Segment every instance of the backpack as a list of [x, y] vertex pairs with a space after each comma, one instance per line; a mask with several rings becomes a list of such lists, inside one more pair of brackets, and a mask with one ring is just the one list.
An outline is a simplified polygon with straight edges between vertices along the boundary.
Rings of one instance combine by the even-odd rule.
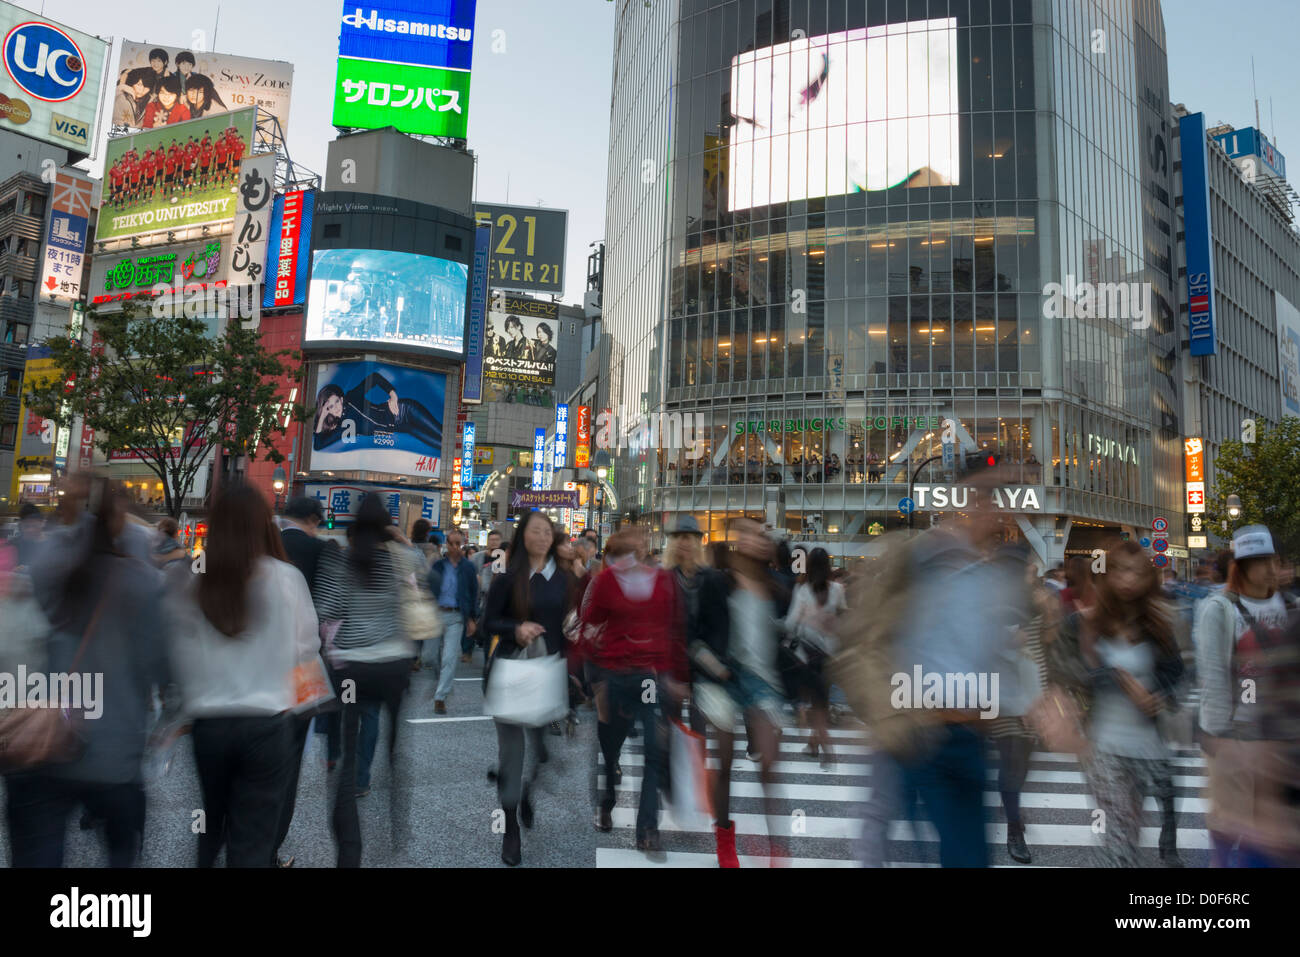
[[1246, 629], [1241, 638], [1233, 643], [1230, 666], [1233, 688], [1240, 689], [1243, 678], [1255, 682], [1255, 708], [1259, 708], [1257, 730], [1262, 739], [1291, 739], [1295, 734], [1297, 706], [1300, 702], [1300, 649], [1294, 639], [1296, 620], [1296, 605], [1284, 595], [1283, 599], [1289, 619], [1281, 625], [1267, 625], [1258, 621], [1242, 603], [1237, 592], [1228, 592], [1226, 596], [1245, 622]]

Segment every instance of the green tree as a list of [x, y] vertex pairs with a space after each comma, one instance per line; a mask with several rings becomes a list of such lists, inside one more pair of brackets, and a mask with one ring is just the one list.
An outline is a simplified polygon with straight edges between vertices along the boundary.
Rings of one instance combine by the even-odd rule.
[[300, 403], [289, 406], [280, 384], [290, 370], [283, 360], [295, 356], [289, 351], [269, 352], [262, 344], [259, 330], [247, 329], [237, 320], [215, 320], [226, 328], [214, 335], [212, 321], [144, 309], [127, 302], [121, 312], [101, 315], [90, 309], [85, 327], [98, 335], [95, 345], [57, 336], [45, 342], [64, 374], [64, 380], [28, 390], [27, 408], [69, 429], [77, 415], [95, 432], [96, 446], [103, 451], [130, 450], [162, 481], [165, 511], [177, 518], [184, 498], [214, 444], [230, 454], [281, 462], [285, 457], [271, 444], [275, 436], [286, 434], [284, 411], [288, 405], [292, 417], [301, 421], [305, 413]]
[[[1212, 495], [1207, 496], [1206, 523], [1209, 531], [1223, 535], [1223, 522], [1227, 522], [1228, 533], [1243, 525], [1262, 524], [1270, 527], [1278, 553], [1291, 558], [1300, 557], [1300, 418], [1287, 416], [1275, 429], [1260, 425], [1254, 444], [1247, 445], [1235, 440], [1222, 443], [1214, 463], [1215, 479]], [[1241, 515], [1235, 519], [1228, 515], [1226, 499], [1235, 493], [1241, 501]]]

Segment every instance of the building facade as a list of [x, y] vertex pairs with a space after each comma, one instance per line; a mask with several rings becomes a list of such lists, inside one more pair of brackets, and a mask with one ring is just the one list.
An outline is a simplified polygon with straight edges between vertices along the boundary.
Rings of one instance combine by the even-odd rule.
[[[1169, 120], [1163, 22], [1158, 4], [954, 0], [929, 4], [686, 0], [680, 4], [623, 7], [616, 41], [603, 321], [611, 340], [610, 393], [625, 443], [615, 467], [622, 512], [659, 528], [676, 513], [692, 512], [712, 536], [724, 536], [729, 519], [749, 515], [846, 557], [867, 554], [873, 536], [900, 524], [900, 500], [923, 501], [916, 486], [960, 485], [960, 475], [944, 465], [943, 435], [953, 439], [953, 464], [970, 452], [995, 452], [1019, 474], [1015, 521], [1042, 561], [1054, 562], [1110, 533], [1135, 530], [1180, 507], [1182, 455]], [[662, 414], [699, 428], [678, 442], [671, 427], [638, 428], [639, 417]]]

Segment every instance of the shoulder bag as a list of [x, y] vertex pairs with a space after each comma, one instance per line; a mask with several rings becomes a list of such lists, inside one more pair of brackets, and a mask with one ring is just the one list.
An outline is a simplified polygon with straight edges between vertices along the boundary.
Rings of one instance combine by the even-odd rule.
[[[0, 718], [0, 774], [27, 771], [43, 765], [69, 763], [79, 759], [85, 748], [85, 740], [80, 728], [82, 717], [68, 708], [50, 706], [52, 702], [43, 707], [11, 709]], [[74, 674], [98, 625], [111, 592], [107, 582], [100, 599], [87, 625], [76, 653], [68, 669], [69, 674]]]

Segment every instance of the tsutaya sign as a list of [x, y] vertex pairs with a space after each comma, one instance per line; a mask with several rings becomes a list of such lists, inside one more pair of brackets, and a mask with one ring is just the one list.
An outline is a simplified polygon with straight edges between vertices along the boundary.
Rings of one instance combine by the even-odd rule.
[[999, 486], [988, 490], [988, 501], [981, 501], [976, 487], [968, 485], [918, 485], [913, 488], [917, 510], [937, 511], [970, 509], [982, 505], [991, 505], [999, 510], [1015, 512], [1042, 512], [1043, 490], [1041, 486]]

